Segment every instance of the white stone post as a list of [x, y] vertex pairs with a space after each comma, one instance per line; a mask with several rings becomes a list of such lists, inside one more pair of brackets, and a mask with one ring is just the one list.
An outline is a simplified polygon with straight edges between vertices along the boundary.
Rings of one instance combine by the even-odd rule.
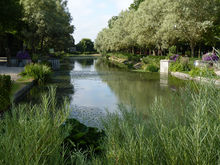
[[160, 73], [164, 73], [168, 74], [169, 72], [169, 66], [172, 61], [173, 60], [161, 60], [160, 63]]

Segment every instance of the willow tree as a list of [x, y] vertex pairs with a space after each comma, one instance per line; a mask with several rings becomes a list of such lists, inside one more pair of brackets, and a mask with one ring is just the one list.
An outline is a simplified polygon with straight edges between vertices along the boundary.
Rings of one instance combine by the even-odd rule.
[[163, 4], [160, 0], [147, 0], [142, 3], [141, 4], [136, 14], [135, 23], [136, 21], [136, 27], [134, 28], [135, 34], [136, 32], [137, 40], [138, 44], [142, 47], [145, 47], [150, 49], [153, 48], [153, 50], [156, 46], [160, 47], [160, 38], [157, 37], [156, 34], [159, 29], [160, 29], [161, 19], [162, 12], [161, 11]]
[[194, 50], [197, 43], [201, 40], [202, 40], [204, 34], [208, 29], [212, 27], [217, 13], [219, 9], [217, 4], [220, 2], [217, 0], [183, 0], [185, 1], [178, 0], [177, 2], [173, 2], [173, 4], [172, 13], [176, 14], [172, 16], [174, 17], [167, 21], [172, 21], [172, 19], [176, 19], [175, 27], [177, 31], [181, 34], [180, 37], [182, 40], [186, 40], [190, 44], [191, 50], [191, 55], [194, 56]]

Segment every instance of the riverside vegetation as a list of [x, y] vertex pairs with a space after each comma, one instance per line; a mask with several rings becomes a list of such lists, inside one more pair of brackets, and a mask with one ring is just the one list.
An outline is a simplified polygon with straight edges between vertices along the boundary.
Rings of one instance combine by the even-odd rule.
[[[120, 113], [110, 114], [103, 120], [104, 132], [100, 132], [96, 129], [86, 127], [74, 120], [68, 120], [70, 108], [65, 100], [62, 106], [56, 106], [55, 88], [49, 90], [49, 94], [42, 96], [42, 103], [39, 105], [25, 105], [13, 106], [11, 112], [5, 113], [0, 125], [0, 162], [3, 164], [103, 164], [186, 164], [218, 164], [220, 160], [220, 123], [220, 104], [218, 100], [220, 99], [220, 92], [212, 84], [198, 85], [194, 83], [176, 93], [173, 93], [173, 99], [169, 102], [165, 102], [160, 98], [155, 98], [155, 101], [150, 108], [146, 109], [145, 114], [135, 112], [135, 107], [128, 109], [122, 105], [119, 106]], [[176, 104], [182, 105], [177, 107]]]

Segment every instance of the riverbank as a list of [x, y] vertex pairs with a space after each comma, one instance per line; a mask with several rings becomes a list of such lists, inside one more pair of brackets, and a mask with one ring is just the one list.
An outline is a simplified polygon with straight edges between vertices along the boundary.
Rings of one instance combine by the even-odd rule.
[[193, 77], [186, 73], [176, 72], [171, 72], [170, 74], [175, 77], [180, 78], [178, 79], [188, 80], [192, 80], [198, 82], [208, 83], [212, 83], [218, 86], [220, 86], [220, 80], [218, 79], [210, 78], [200, 77], [196, 76], [198, 77]]
[[137, 55], [122, 53], [107, 53], [104, 58], [110, 62], [111, 64], [116, 66], [120, 68], [127, 69], [132, 71], [143, 72], [158, 72], [160, 68], [160, 60], [164, 59], [167, 57], [165, 56], [147, 56], [136, 54]]

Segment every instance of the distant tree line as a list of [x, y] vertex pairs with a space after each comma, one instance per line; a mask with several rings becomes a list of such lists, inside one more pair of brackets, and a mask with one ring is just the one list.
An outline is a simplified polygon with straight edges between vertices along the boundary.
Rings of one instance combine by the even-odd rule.
[[65, 50], [70, 47], [74, 44], [74, 40], [71, 34], [74, 32], [74, 27], [71, 23], [72, 19], [67, 7], [67, 0], [1, 0], [0, 3], [0, 55], [5, 55], [9, 50], [11, 54], [15, 54], [15, 51], [22, 49], [23, 45], [32, 52], [41, 52], [48, 51], [49, 48], [53, 48], [58, 51]]
[[171, 46], [176, 46], [178, 51], [185, 53], [184, 51], [189, 50], [189, 54], [194, 56], [196, 51], [200, 55], [202, 50], [203, 51], [211, 50], [212, 46], [219, 48], [220, 44], [220, 0], [134, 0], [129, 9], [130, 10], [123, 11], [117, 16], [112, 17], [109, 21], [108, 27], [103, 29], [98, 35], [95, 41], [95, 47], [98, 51], [103, 53], [108, 52], [121, 51], [123, 52], [152, 54], [165, 55]]

